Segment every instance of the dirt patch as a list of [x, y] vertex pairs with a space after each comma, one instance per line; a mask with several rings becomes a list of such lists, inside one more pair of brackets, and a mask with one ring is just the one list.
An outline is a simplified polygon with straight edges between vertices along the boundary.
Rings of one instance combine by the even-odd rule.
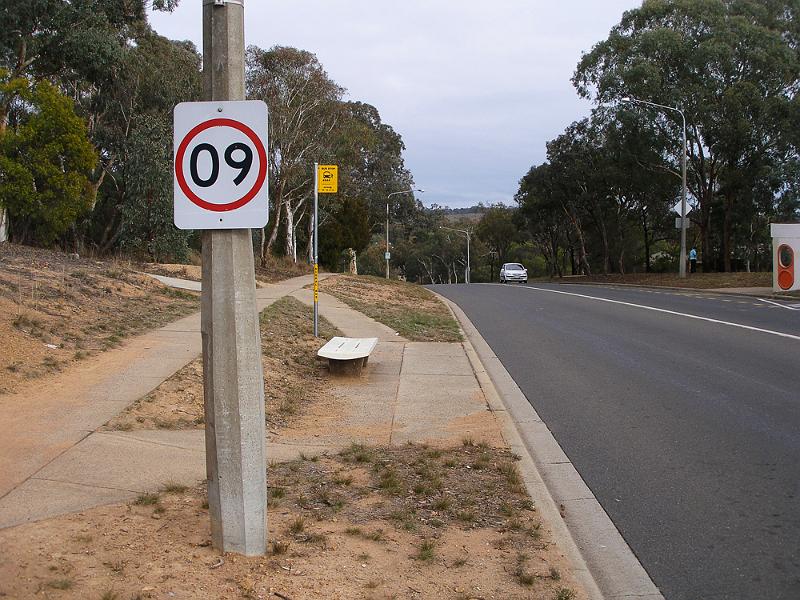
[[169, 288], [149, 277], [136, 273], [129, 263], [111, 260], [82, 259], [68, 254], [6, 243], [0, 245], [0, 336], [4, 340], [0, 354], [0, 394], [12, 392], [24, 381], [45, 376], [61, 370], [69, 364], [118, 345], [124, 338], [164, 325], [199, 309], [198, 296], [192, 293]]
[[506, 451], [475, 444], [439, 449], [416, 445], [392, 450], [354, 446], [340, 455], [271, 466], [269, 502], [270, 552], [266, 557], [221, 556], [211, 548], [204, 487], [187, 490], [175, 485], [159, 495], [141, 496], [135, 503], [100, 508], [0, 532], [0, 595], [18, 598], [40, 595], [56, 598], [167, 598], [172, 597], [329, 599], [442, 598], [529, 599], [564, 600], [586, 598], [570, 576], [565, 558], [552, 543], [517, 475], [515, 457]]
[[547, 279], [547, 281], [570, 283], [592, 283], [611, 284], [618, 283], [639, 285], [703, 289], [739, 288], [754, 287], [772, 287], [772, 272], [760, 272], [756, 273], [700, 273], [690, 274], [682, 280], [677, 274], [669, 273], [642, 273], [621, 275], [617, 274], [607, 275], [593, 275], [589, 277], [568, 277], [561, 279]]
[[382, 279], [377, 277], [367, 276], [335, 275], [320, 282], [320, 290], [336, 297], [360, 312], [392, 328], [403, 336], [412, 341], [461, 342], [462, 338], [459, 327], [449, 310], [434, 294], [418, 285], [400, 281]]
[[[313, 336], [313, 310], [289, 296], [278, 300], [264, 310], [260, 318], [267, 424], [271, 428], [280, 429], [306, 410], [307, 406], [330, 394], [324, 392], [324, 383], [328, 377], [326, 365], [316, 359], [316, 352], [327, 340], [341, 333], [324, 318], [320, 318], [319, 339]], [[125, 430], [142, 429], [171, 429], [202, 428], [204, 424], [202, 359], [197, 359], [165, 381], [149, 394], [138, 400], [106, 425], [105, 429]]]

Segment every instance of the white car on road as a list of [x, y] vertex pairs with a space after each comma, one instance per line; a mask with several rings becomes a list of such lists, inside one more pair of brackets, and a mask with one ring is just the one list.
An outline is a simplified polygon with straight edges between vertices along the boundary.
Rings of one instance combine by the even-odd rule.
[[506, 263], [502, 265], [500, 272], [500, 282], [503, 283], [518, 281], [518, 282], [527, 283], [528, 277], [527, 270], [522, 264], [516, 263]]

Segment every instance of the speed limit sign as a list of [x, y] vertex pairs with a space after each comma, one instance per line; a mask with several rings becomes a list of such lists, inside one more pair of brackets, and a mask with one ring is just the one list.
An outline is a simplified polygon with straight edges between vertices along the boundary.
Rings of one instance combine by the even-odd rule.
[[267, 147], [267, 106], [261, 101], [180, 102], [174, 110], [174, 222], [179, 229], [220, 229], [263, 228], [268, 222]]

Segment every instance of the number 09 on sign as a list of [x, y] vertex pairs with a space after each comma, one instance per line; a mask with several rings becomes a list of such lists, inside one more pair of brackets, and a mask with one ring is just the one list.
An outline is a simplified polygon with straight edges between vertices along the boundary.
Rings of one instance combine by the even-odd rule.
[[267, 174], [267, 105], [260, 101], [183, 102], [174, 109], [174, 217], [176, 226], [181, 229], [231, 229], [264, 227], [268, 221]]

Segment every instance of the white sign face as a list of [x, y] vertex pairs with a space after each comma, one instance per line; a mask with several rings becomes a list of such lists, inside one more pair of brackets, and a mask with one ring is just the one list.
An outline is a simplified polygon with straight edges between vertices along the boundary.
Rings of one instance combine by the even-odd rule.
[[[682, 227], [682, 221], [681, 217], [676, 217], [675, 220], [675, 228], [677, 229], [681, 229]], [[685, 218], [686, 223], [686, 227], [689, 228], [691, 227], [691, 221], [689, 217]]]
[[263, 228], [268, 222], [267, 106], [261, 101], [180, 102], [174, 110], [174, 223], [180, 229], [224, 229]]
[[[679, 215], [681, 215], [682, 203], [680, 200], [673, 208], [673, 211]], [[690, 211], [691, 213], [692, 208], [687, 201], [686, 206], [686, 215], [688, 215]]]

